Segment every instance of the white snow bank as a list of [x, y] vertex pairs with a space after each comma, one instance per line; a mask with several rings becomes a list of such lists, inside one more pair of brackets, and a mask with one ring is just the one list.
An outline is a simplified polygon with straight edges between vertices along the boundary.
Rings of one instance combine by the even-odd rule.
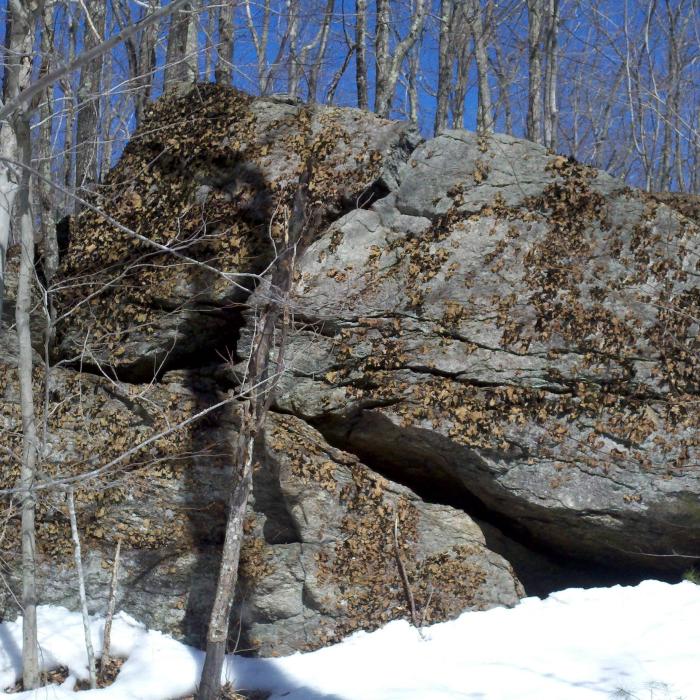
[[[635, 587], [562, 591], [544, 600], [529, 597], [513, 609], [466, 613], [456, 620], [426, 628], [423, 637], [405, 622], [394, 622], [373, 633], [357, 633], [340, 644], [314, 652], [277, 659], [227, 658], [225, 676], [239, 689], [272, 690], [272, 699], [299, 700], [600, 700], [618, 697], [661, 700], [697, 700], [700, 696], [700, 674], [696, 673], [700, 646], [700, 587], [688, 582], [674, 585], [648, 580]], [[203, 654], [160, 633], [150, 631], [122, 612], [114, 619], [112, 654], [127, 658], [114, 684], [106, 689], [82, 692], [79, 697], [101, 700], [168, 700], [193, 692], [203, 663]], [[74, 679], [88, 677], [80, 615], [57, 607], [39, 608], [40, 641], [44, 668], [67, 666], [72, 676], [62, 685], [14, 695], [15, 699], [75, 698]], [[10, 687], [20, 675], [21, 620], [0, 624], [0, 689]], [[103, 621], [94, 619], [92, 627], [94, 648], [101, 648]]]

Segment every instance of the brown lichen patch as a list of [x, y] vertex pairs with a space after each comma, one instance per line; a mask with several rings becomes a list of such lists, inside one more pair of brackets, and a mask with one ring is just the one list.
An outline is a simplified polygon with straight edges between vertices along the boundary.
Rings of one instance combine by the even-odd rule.
[[[340, 499], [346, 512], [340, 526], [341, 536], [331, 552], [322, 551], [316, 557], [319, 580], [334, 585], [342, 602], [343, 615], [338, 618], [333, 636], [325, 641], [331, 643], [358, 629], [372, 630], [393, 619], [411, 619], [412, 615], [405, 590], [406, 582], [414, 597], [417, 618], [415, 622], [425, 623], [443, 621], [455, 616], [474, 603], [476, 593], [486, 581], [484, 573], [475, 562], [467, 559], [467, 548], [457, 548], [419, 559], [418, 527], [420, 515], [415, 505], [405, 496], [387, 492], [387, 481], [357, 463], [351, 470], [352, 480], [341, 490]], [[397, 556], [406, 571], [407, 582], [402, 577]], [[395, 524], [398, 539], [394, 535]]]
[[322, 442], [310, 439], [309, 432], [300, 428], [296, 418], [285, 416], [276, 416], [275, 421], [269, 424], [268, 429], [267, 447], [273, 454], [275, 453], [289, 465], [291, 475], [302, 484], [314, 483], [330, 493], [335, 494], [339, 487], [336, 470], [337, 462], [329, 456], [330, 448]]
[[[376, 179], [381, 169], [382, 156], [368, 141], [355, 163], [347, 164], [354, 147], [342, 111], [327, 108], [287, 107], [288, 115], [269, 122], [270, 102], [255, 102], [250, 96], [223, 85], [197, 85], [188, 95], [169, 95], [152, 105], [116, 167], [110, 172], [96, 196], [95, 205], [127, 228], [189, 258], [188, 262], [154, 248], [112, 225], [99, 213], [86, 209], [72, 224], [72, 240], [67, 258], [63, 261], [56, 303], [61, 312], [71, 311], [59, 329], [59, 339], [67, 332], [88, 338], [88, 346], [115, 367], [134, 360], [127, 345], [130, 337], [153, 334], [165, 312], [211, 304], [221, 308], [242, 300], [250, 279], [237, 278], [238, 288], [221, 273], [258, 273], [274, 254], [270, 238], [282, 242], [284, 221], [299, 174], [311, 158], [312, 174], [309, 190], [314, 198], [319, 227], [338, 213]], [[315, 226], [307, 226], [311, 239]], [[205, 264], [207, 268], [198, 267], [192, 260]]]
[[[226, 437], [226, 411], [219, 411], [215, 419], [225, 422], [220, 431], [202, 421], [165, 434], [102, 472], [104, 466], [140, 444], [166, 432], [194, 413], [202, 401], [214, 403], [218, 395], [212, 387], [200, 386], [201, 394], [175, 387], [119, 385], [103, 379], [55, 369], [49, 382], [48, 405], [37, 400], [37, 422], [42, 442], [45, 408], [47, 437], [38, 465], [40, 489], [37, 505], [37, 542], [41, 556], [71, 561], [72, 546], [64, 490], [60, 487], [64, 479], [73, 479], [78, 526], [86, 546], [113, 546], [120, 538], [126, 547], [140, 549], [182, 548], [191, 546], [202, 535], [195, 523], [202, 520], [202, 528], [212, 537], [224, 513], [209, 493], [203, 494], [197, 464], [206, 463], [212, 474], [224, 473], [230, 462], [230, 446]], [[17, 485], [21, 447], [21, 418], [16, 397], [18, 389], [13, 370], [2, 364], [6, 380], [2, 396], [3, 417], [0, 438], [7, 449], [0, 452], [0, 488], [13, 490]], [[19, 546], [19, 519], [15, 511], [9, 519], [2, 547], [4, 555], [14, 556]], [[35, 396], [43, 398], [43, 372], [37, 366], [35, 376]], [[43, 489], [40, 485], [55, 479], [59, 484]], [[12, 501], [12, 493], [4, 498], [6, 505]]]
[[270, 552], [269, 547], [263, 538], [247, 535], [242, 542], [240, 557], [240, 569], [241, 585], [245, 587], [253, 586], [264, 579], [272, 573], [272, 565], [270, 561]]

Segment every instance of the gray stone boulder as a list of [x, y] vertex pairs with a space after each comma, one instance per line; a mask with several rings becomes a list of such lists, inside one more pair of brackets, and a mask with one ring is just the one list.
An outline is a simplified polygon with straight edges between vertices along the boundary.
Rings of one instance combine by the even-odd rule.
[[399, 173], [399, 187], [367, 210], [350, 211], [309, 247], [299, 262], [295, 300], [299, 329], [293, 336], [284, 360], [289, 370], [277, 398], [278, 408], [309, 420], [332, 444], [358, 455], [366, 464], [434, 499], [474, 506], [501, 525], [554, 552], [616, 566], [632, 565], [678, 571], [700, 554], [699, 459], [700, 296], [698, 290], [700, 235], [697, 225], [674, 210], [600, 172], [547, 152], [542, 147], [506, 136], [483, 136], [452, 130], [419, 146]]
[[[283, 216], [308, 156], [315, 156], [311, 190], [321, 203], [321, 218], [328, 221], [357, 206], [364, 206], [396, 185], [397, 170], [420, 139], [409, 125], [385, 120], [363, 111], [304, 104], [272, 97], [255, 99], [224, 85], [197, 85], [187, 94], [170, 94], [155, 103], [96, 195], [95, 204], [110, 215], [110, 220], [89, 209], [71, 222], [71, 243], [61, 266], [56, 301], [61, 319], [58, 329], [56, 356], [85, 366], [108, 367], [133, 381], [147, 380], [169, 368], [201, 363], [203, 355], [213, 358], [235, 350], [240, 305], [281, 242]], [[131, 235], [128, 230], [172, 252], [167, 252]]]
[[[173, 432], [167, 431], [228, 397], [204, 371], [186, 370], [168, 372], [160, 383], [126, 384], [85, 372], [51, 368], [46, 395], [38, 356], [35, 395], [49, 397], [46, 441], [41, 450], [37, 528], [39, 600], [77, 608], [78, 594], [63, 485], [74, 484], [90, 612], [105, 612], [111, 567], [117, 541], [123, 542], [117, 605], [147, 624], [198, 645], [203, 645], [217, 576], [232, 470], [231, 447], [237, 436], [234, 406], [230, 403]], [[449, 507], [423, 503], [414, 493], [375, 474], [353, 456], [329, 446], [320, 434], [295, 417], [271, 415], [257, 447], [254, 491], [246, 523], [239, 586], [231, 624], [240, 648], [272, 656], [321, 646], [348, 633], [409, 615], [404, 583], [397, 570], [400, 556], [415, 600], [416, 619], [424, 623], [451, 618], [465, 610], [515, 604], [523, 592], [508, 563], [485, 546], [482, 531], [468, 516]], [[18, 388], [14, 369], [16, 337], [5, 329], [0, 338], [0, 438], [7, 449], [0, 452], [0, 488], [11, 491], [17, 483], [21, 442]], [[1, 540], [4, 584], [0, 597], [0, 616], [16, 615], [21, 583], [18, 512], [6, 492], [7, 515]], [[397, 541], [394, 537], [394, 518], [398, 518]], [[128, 452], [144, 442], [144, 449]], [[36, 419], [43, 425], [42, 409]]]

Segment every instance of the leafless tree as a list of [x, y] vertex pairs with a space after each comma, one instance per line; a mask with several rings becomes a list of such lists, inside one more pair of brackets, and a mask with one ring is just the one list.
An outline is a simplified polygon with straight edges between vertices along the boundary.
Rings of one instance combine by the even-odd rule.
[[[274, 263], [265, 300], [255, 318], [255, 324], [242, 392], [245, 398], [240, 409], [240, 425], [234, 452], [234, 480], [231, 487], [224, 543], [222, 550], [218, 581], [208, 629], [205, 661], [198, 696], [199, 700], [217, 700], [220, 696], [222, 671], [228, 637], [229, 621], [235, 593], [246, 509], [252, 487], [253, 451], [255, 440], [263, 426], [275, 386], [283, 369], [282, 360], [290, 317], [289, 298], [293, 281], [297, 249], [310, 222], [308, 187], [311, 175], [310, 160], [298, 183], [292, 208], [284, 228], [285, 233], [280, 250]], [[278, 347], [276, 363], [270, 359], [276, 343]]]
[[392, 46], [390, 39], [392, 23], [391, 10], [391, 4], [389, 0], [376, 0], [375, 65], [375, 94], [374, 111], [381, 116], [387, 117], [391, 110], [392, 102], [399, 77], [401, 67], [409, 51], [417, 40], [425, 20], [427, 9], [427, 0], [416, 0], [412, 9], [409, 28], [405, 36]]

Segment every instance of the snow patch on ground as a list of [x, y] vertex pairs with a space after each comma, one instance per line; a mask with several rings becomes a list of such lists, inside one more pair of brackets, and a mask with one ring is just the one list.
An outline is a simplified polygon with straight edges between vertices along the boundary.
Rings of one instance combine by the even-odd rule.
[[[544, 700], [608, 700], [614, 697], [644, 700], [697, 700], [700, 696], [700, 674], [696, 673], [700, 646], [700, 587], [688, 582], [674, 585], [648, 580], [635, 587], [572, 589], [553, 594], [544, 600], [527, 598], [514, 608], [465, 613], [456, 620], [424, 628], [422, 635], [403, 621], [395, 621], [372, 633], [360, 632], [332, 647], [278, 659], [250, 659], [228, 656], [223, 677], [239, 689], [271, 691], [273, 700]], [[203, 664], [203, 653], [147, 628], [123, 612], [113, 620], [112, 654], [126, 659], [114, 684], [105, 689], [81, 691], [80, 698], [103, 700], [170, 700], [194, 692]], [[17, 700], [75, 699], [74, 682], [88, 677], [81, 616], [64, 608], [44, 606], [38, 610], [42, 666], [46, 670], [66, 665], [71, 674], [65, 683], [13, 695]], [[21, 675], [21, 620], [0, 623], [0, 689], [11, 687]], [[104, 621], [94, 618], [91, 628], [94, 648], [101, 649]]]

